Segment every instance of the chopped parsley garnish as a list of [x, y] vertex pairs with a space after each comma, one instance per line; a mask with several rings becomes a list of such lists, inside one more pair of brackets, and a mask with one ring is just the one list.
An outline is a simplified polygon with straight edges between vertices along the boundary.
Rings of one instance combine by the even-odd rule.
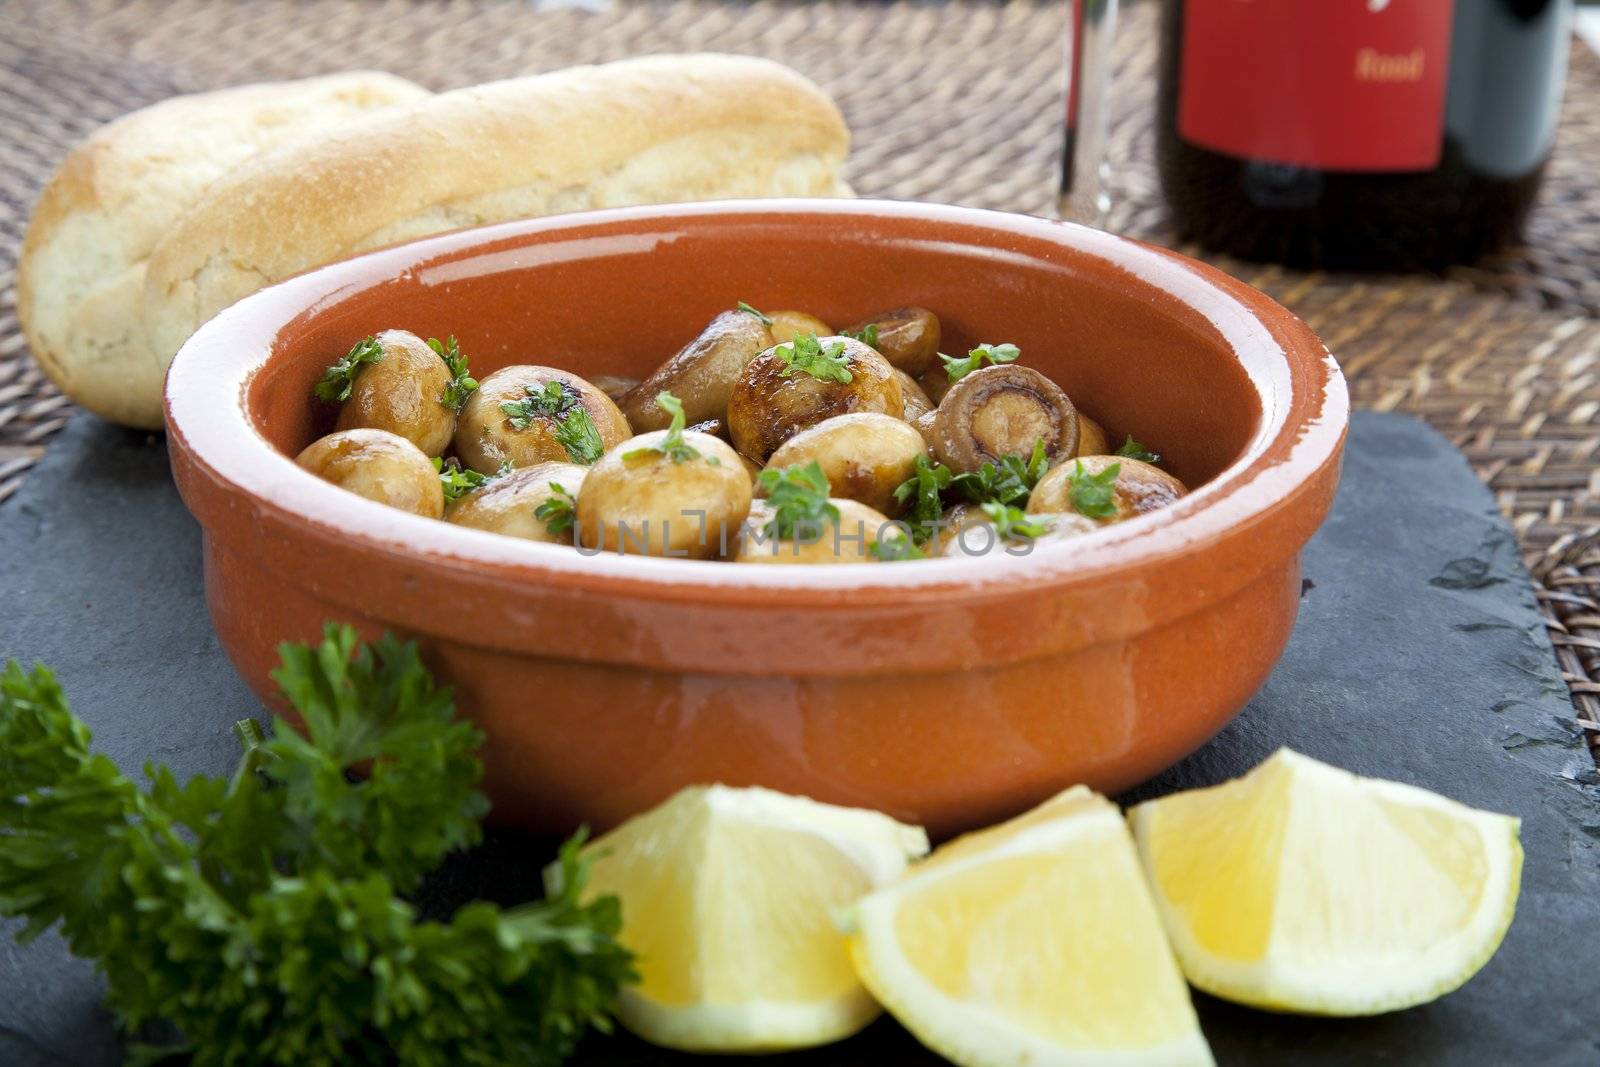
[[561, 420], [554, 433], [555, 437], [575, 464], [589, 465], [597, 461], [603, 453], [604, 447], [598, 428], [585, 408], [578, 406], [568, 412]]
[[441, 398], [441, 403], [453, 411], [459, 411], [469, 397], [478, 387], [478, 383], [470, 374], [466, 358], [461, 354], [456, 337], [452, 334], [445, 343], [431, 337], [425, 342], [444, 361], [451, 376], [451, 380]]
[[1085, 471], [1081, 460], [1075, 460], [1075, 470], [1070, 477], [1069, 501], [1077, 512], [1089, 518], [1102, 519], [1115, 517], [1117, 510], [1114, 493], [1116, 482], [1121, 469], [1121, 463], [1109, 464], [1100, 474], [1091, 474]]
[[1003, 343], [998, 345], [981, 344], [969, 351], [967, 356], [963, 358], [952, 357], [940, 353], [939, 357], [944, 365], [950, 381], [955, 382], [981, 367], [985, 361], [993, 365], [1016, 362], [1020, 355], [1020, 350], [1015, 344]]
[[1016, 455], [1001, 456], [998, 464], [984, 462], [976, 472], [967, 472], [954, 477], [951, 484], [962, 491], [971, 501], [980, 504], [990, 502], [1012, 505], [1024, 502], [1048, 469], [1049, 464], [1042, 439], [1037, 439], [1029, 459]]
[[926, 553], [919, 548], [913, 536], [908, 536], [904, 531], [896, 531], [890, 536], [881, 538], [870, 545], [869, 552], [874, 558], [882, 562], [892, 562], [927, 559]]
[[993, 524], [1000, 539], [1034, 539], [1049, 532], [1050, 526], [1036, 517], [1028, 515], [1019, 508], [992, 501], [981, 505], [981, 509]]
[[465, 495], [486, 485], [493, 477], [468, 468], [463, 468], [454, 459], [447, 465], [441, 458], [435, 457], [432, 461], [435, 469], [439, 475], [446, 503], [453, 503]]
[[903, 506], [910, 503], [908, 518], [915, 538], [920, 542], [926, 541], [933, 533], [943, 518], [943, 505], [940, 494], [951, 485], [955, 476], [949, 467], [920, 454], [915, 461], [914, 474], [894, 490], [894, 498]]
[[544, 523], [547, 532], [552, 535], [559, 535], [570, 529], [574, 525], [576, 500], [560, 483], [550, 481], [549, 485], [552, 495], [535, 509], [535, 517]]
[[1158, 464], [1161, 459], [1160, 455], [1149, 451], [1143, 445], [1129, 434], [1123, 444], [1116, 450], [1116, 455], [1137, 460], [1151, 464]]
[[876, 350], [878, 343], [878, 327], [876, 323], [870, 323], [858, 331], [842, 331], [840, 335], [857, 340]]
[[836, 524], [840, 518], [839, 508], [829, 501], [830, 484], [819, 463], [814, 460], [807, 465], [782, 468], [767, 467], [758, 475], [757, 485], [764, 492], [773, 513], [763, 530], [774, 539], [789, 539], [794, 536], [797, 525], [804, 525], [819, 531], [829, 519]]
[[802, 371], [817, 379], [847, 384], [853, 380], [845, 344], [837, 340], [823, 349], [815, 332], [799, 335], [792, 343], [779, 346], [773, 351], [785, 365], [779, 376], [787, 378], [797, 371]]
[[770, 317], [746, 302], [740, 301], [736, 304], [738, 310], [753, 316], [763, 324], [770, 327], [775, 321]]
[[576, 392], [562, 382], [553, 379], [545, 382], [542, 387], [525, 386], [525, 396], [517, 400], [502, 402], [500, 406], [514, 430], [523, 431], [540, 417], [552, 417], [564, 414], [578, 403]]
[[518, 400], [502, 402], [500, 406], [514, 430], [521, 431], [540, 418], [555, 420], [554, 436], [574, 463], [588, 465], [598, 460], [605, 449], [597, 427], [589, 413], [580, 403], [578, 394], [572, 387], [556, 380], [549, 380], [540, 388], [529, 386], [525, 388], [526, 395]]
[[343, 358], [328, 367], [314, 389], [314, 395], [320, 400], [331, 403], [343, 403], [351, 394], [356, 377], [363, 365], [379, 362], [382, 358], [382, 347], [373, 335], [358, 342]]
[[[686, 417], [682, 403], [673, 393], [664, 390], [658, 393], [655, 398], [657, 405], [671, 416], [670, 426], [658, 443], [631, 450], [621, 456], [624, 462], [657, 454], [666, 456], [676, 464], [703, 457], [701, 453], [684, 440]], [[706, 462], [714, 466], [720, 466], [720, 462], [715, 456], [704, 456]]]

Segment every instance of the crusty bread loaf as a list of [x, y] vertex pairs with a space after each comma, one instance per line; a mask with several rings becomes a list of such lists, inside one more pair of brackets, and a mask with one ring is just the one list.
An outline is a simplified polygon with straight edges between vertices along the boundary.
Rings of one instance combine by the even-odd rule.
[[341, 257], [419, 236], [491, 222], [591, 208], [726, 197], [832, 195], [849, 193], [839, 178], [849, 134], [833, 101], [803, 76], [771, 60], [719, 55], [649, 57], [483, 85], [429, 97], [398, 112], [349, 125], [314, 143], [303, 142], [255, 157], [228, 174], [162, 241], [151, 256], [145, 291], [145, 321], [155, 354], [167, 361], [195, 329], [221, 309], [263, 286]]
[[150, 252], [213, 181], [252, 155], [287, 141], [429, 94], [422, 88], [386, 73], [358, 72], [292, 82], [255, 85], [172, 99], [129, 115], [98, 130], [72, 152], [42, 192], [27, 232], [18, 273], [18, 312], [33, 354], [52, 380], [79, 403], [113, 421], [153, 428], [161, 424], [160, 392], [167, 359], [151, 352], [142, 319], [145, 266]]

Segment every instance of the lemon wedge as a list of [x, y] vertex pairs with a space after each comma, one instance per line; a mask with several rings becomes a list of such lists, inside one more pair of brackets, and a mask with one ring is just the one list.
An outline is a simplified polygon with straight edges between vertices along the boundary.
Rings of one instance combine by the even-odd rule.
[[[909, 859], [928, 852], [926, 832], [875, 812], [831, 806], [758, 788], [737, 789], [713, 785], [686, 788], [659, 806], [622, 824], [584, 849], [593, 866], [586, 896], [612, 892], [622, 900], [622, 942], [635, 953], [640, 982], [622, 992], [617, 1015], [628, 1029], [654, 1044], [695, 1052], [771, 1051], [825, 1044], [855, 1033], [880, 1012], [856, 976], [831, 913], [903, 874]], [[559, 867], [546, 868], [547, 884], [559, 876]]]
[[1431, 1001], [1463, 984], [1490, 959], [1507, 931], [1518, 895], [1522, 859], [1517, 818], [1475, 810], [1416, 787], [1357, 776], [1284, 749], [1237, 781], [1141, 803], [1128, 815], [1139, 850], [1184, 973], [1195, 986], [1220, 997], [1267, 1009], [1331, 1015], [1370, 1015]]
[[1079, 786], [1012, 821], [956, 840], [940, 848], [898, 883], [868, 895], [847, 912], [851, 956], [864, 983], [892, 1014], [929, 1048], [962, 1067], [1113, 1065], [1208, 1065], [1213, 1062], [1140, 869], [1126, 825], [1115, 805]]

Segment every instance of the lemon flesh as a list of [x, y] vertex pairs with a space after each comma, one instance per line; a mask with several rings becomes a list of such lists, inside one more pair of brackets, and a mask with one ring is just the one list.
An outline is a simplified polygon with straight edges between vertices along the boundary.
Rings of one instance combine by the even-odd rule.
[[1488, 962], [1507, 931], [1517, 899], [1522, 861], [1518, 819], [1473, 809], [1413, 786], [1362, 778], [1284, 749], [1237, 781], [1139, 804], [1128, 815], [1141, 856], [1184, 973], [1195, 986], [1219, 997], [1266, 1009], [1333, 1015], [1373, 1014], [1428, 1002], [1460, 986]]
[[962, 1067], [1209, 1064], [1213, 1063], [1139, 866], [1126, 826], [1115, 806], [1080, 786], [1011, 822], [950, 842], [896, 884], [863, 898], [850, 913], [852, 959], [868, 988], [903, 1025], [934, 1051]]
[[[856, 977], [831, 913], [902, 874], [909, 858], [927, 853], [926, 833], [871, 811], [835, 807], [766, 790], [704, 786], [685, 789], [658, 807], [627, 822], [584, 848], [593, 866], [585, 897], [614, 892], [622, 901], [622, 943], [635, 953], [640, 983], [623, 990], [617, 1016], [628, 1029], [654, 1044], [696, 1052], [770, 1051], [829, 1043], [856, 1032], [878, 1014], [878, 1007]], [[550, 867], [547, 882], [559, 873]]]

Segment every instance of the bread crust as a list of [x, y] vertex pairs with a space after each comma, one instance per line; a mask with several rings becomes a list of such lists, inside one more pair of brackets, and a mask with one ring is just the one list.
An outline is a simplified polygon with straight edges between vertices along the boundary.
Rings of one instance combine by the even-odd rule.
[[232, 171], [162, 239], [152, 254], [144, 288], [144, 318], [153, 352], [166, 361], [206, 319], [259, 288], [339, 258], [429, 234], [523, 217], [631, 204], [758, 196], [820, 196], [848, 194], [839, 173], [848, 149], [848, 130], [831, 99], [803, 76], [771, 60], [722, 55], [652, 56], [440, 93], [390, 115], [375, 116], [320, 139], [261, 154]]
[[145, 269], [151, 251], [213, 182], [253, 155], [341, 123], [429, 95], [426, 90], [390, 73], [360, 71], [290, 82], [258, 84], [174, 98], [130, 114], [97, 130], [69, 154], [40, 195], [26, 234], [18, 268], [18, 314], [32, 352], [50, 379], [81, 404], [112, 421], [150, 428], [159, 427], [161, 380], [167, 363], [150, 351], [142, 321]]

